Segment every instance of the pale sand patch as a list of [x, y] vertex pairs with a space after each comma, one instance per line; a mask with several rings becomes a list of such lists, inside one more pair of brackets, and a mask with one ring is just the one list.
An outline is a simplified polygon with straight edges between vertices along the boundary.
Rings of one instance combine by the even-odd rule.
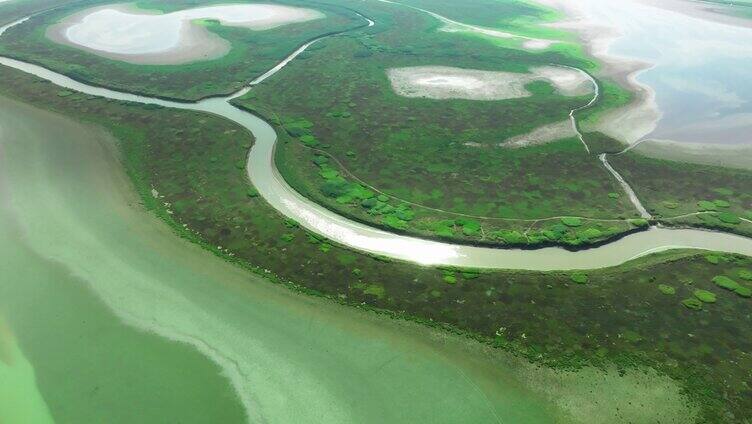
[[264, 4], [223, 5], [184, 10], [165, 14], [141, 10], [127, 4], [118, 4], [87, 9], [64, 19], [47, 30], [46, 36], [56, 42], [86, 50], [101, 56], [136, 64], [178, 64], [218, 58], [226, 54], [230, 48], [230, 43], [195, 22], [199, 19], [217, 19], [222, 25], [248, 28], [256, 31], [270, 29], [287, 24], [307, 21], [324, 17], [320, 12], [310, 9]]
[[529, 75], [506, 72], [484, 71], [441, 66], [419, 66], [415, 67], [393, 68], [386, 71], [395, 92], [403, 97], [442, 99], [498, 100], [527, 97], [531, 95], [524, 87], [530, 80]]
[[541, 79], [549, 81], [557, 90], [561, 94], [567, 96], [573, 96], [586, 95], [592, 93], [594, 89], [592, 82], [585, 73], [571, 68], [552, 66], [545, 66], [530, 69], [532, 73]]
[[520, 135], [510, 138], [499, 144], [500, 147], [509, 148], [519, 148], [539, 145], [562, 139], [577, 136], [570, 120], [565, 120], [560, 122], [550, 124], [539, 127], [526, 134]]
[[532, 94], [524, 87], [528, 83], [539, 80], [549, 81], [562, 95], [578, 95], [587, 93], [589, 81], [585, 75], [574, 69], [550, 67], [533, 68], [528, 74], [496, 71], [486, 71], [443, 66], [418, 66], [414, 67], [394, 68], [386, 70], [393, 89], [400, 96], [416, 98], [481, 100], [489, 101], [528, 97]]

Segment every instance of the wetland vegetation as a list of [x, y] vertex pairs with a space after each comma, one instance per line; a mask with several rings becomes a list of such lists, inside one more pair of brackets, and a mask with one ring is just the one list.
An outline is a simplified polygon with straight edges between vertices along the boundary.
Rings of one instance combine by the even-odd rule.
[[648, 158], [634, 153], [629, 152], [625, 154], [611, 156], [611, 162], [630, 183], [656, 220], [666, 225], [679, 226], [691, 226], [732, 232], [752, 237], [752, 194], [749, 189], [752, 185], [752, 172], [748, 171], [707, 165], [689, 164], [673, 161]]
[[[46, 40], [45, 28], [64, 17], [101, 2], [81, 2], [33, 18], [0, 38], [0, 54], [38, 63], [79, 80], [133, 92], [186, 100], [232, 92], [273, 66], [303, 42], [325, 34], [360, 28], [315, 43], [278, 74], [234, 103], [270, 121], [280, 138], [274, 162], [287, 182], [306, 197], [346, 217], [389, 230], [464, 243], [515, 246], [563, 245], [577, 248], [597, 244], [656, 223], [707, 228], [752, 236], [752, 173], [642, 157], [633, 152], [617, 154], [624, 146], [604, 133], [588, 132], [581, 139], [571, 134], [519, 149], [505, 146], [506, 141], [551, 124], [569, 121], [570, 112], [577, 120], [596, 121], [604, 111], [631, 101], [630, 94], [609, 79], [596, 80], [600, 95], [586, 110], [593, 93], [562, 94], [553, 80], [527, 81], [522, 88], [529, 94], [500, 100], [435, 99], [397, 95], [388, 78], [388, 69], [422, 66], [445, 66], [525, 75], [540, 66], [576, 67], [594, 75], [600, 68], [579, 48], [570, 34], [532, 23], [557, 19], [557, 13], [524, 2], [476, 0], [467, 8], [455, 2], [412, 0], [404, 2], [469, 24], [504, 29], [518, 36], [556, 41], [549, 49], [529, 49], [517, 39], [442, 29], [446, 23], [416, 8], [391, 3], [330, 0], [315, 4], [328, 18], [257, 33], [207, 22], [210, 30], [233, 44], [228, 56], [185, 66], [150, 66], [127, 64]], [[624, 382], [632, 375], [646, 375], [644, 384], [612, 404], [591, 405], [601, 423], [658, 419], [639, 415], [675, 411], [650, 399], [654, 373], [677, 382], [689, 403], [677, 409], [700, 422], [746, 422], [752, 420], [752, 258], [730, 254], [677, 250], [635, 259], [619, 267], [576, 271], [533, 272], [422, 266], [358, 252], [310, 232], [272, 208], [249, 182], [246, 166], [254, 135], [228, 120], [208, 114], [105, 99], [70, 91], [4, 66], [0, 68], [0, 94], [103, 128], [115, 137], [121, 161], [144, 207], [168, 224], [176, 234], [228, 262], [295, 291], [465, 336], [559, 375], [593, 368], [600, 371], [573, 390], [600, 391], [595, 381], [616, 369]], [[620, 186], [597, 157], [607, 152], [610, 163], [628, 181], [653, 218], [642, 219]], [[166, 12], [215, 2], [184, 0], [168, 3], [149, 0], [137, 3], [142, 8]], [[369, 28], [351, 7], [377, 22]], [[290, 5], [312, 6], [310, 1], [283, 1]], [[583, 419], [585, 413], [576, 407], [568, 412]], [[496, 20], [487, 8], [507, 18]], [[681, 422], [680, 413], [666, 419]]]
[[[596, 156], [587, 153], [578, 139], [570, 137], [523, 149], [505, 148], [505, 141], [551, 123], [567, 120], [570, 111], [588, 103], [594, 94], [563, 96], [547, 80], [527, 83], [528, 97], [495, 101], [448, 99], [405, 98], [394, 92], [386, 75], [389, 69], [411, 66], [443, 65], [526, 74], [529, 69], [553, 63], [590, 69], [594, 66], [573, 53], [527, 51], [518, 47], [502, 47], [488, 40], [437, 31], [438, 20], [420, 11], [395, 4], [370, 4], [366, 13], [382, 24], [360, 33], [323, 40], [301, 60], [292, 62], [279, 77], [256, 88], [235, 103], [267, 118], [276, 125], [282, 141], [277, 152], [277, 166], [290, 184], [300, 192], [339, 213], [383, 228], [431, 237], [474, 243], [514, 245], [561, 244], [578, 247], [641, 228], [629, 219], [639, 217], [615, 180], [602, 168]], [[582, 224], [569, 227], [560, 221], [563, 216], [580, 216]], [[593, 108], [606, 108], [615, 100], [604, 95]]]

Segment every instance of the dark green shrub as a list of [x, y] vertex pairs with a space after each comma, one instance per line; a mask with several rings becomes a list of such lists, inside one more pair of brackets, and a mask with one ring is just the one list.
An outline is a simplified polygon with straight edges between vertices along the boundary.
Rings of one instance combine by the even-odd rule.
[[685, 299], [681, 302], [683, 306], [684, 306], [689, 309], [694, 310], [701, 310], [702, 308], [702, 302], [699, 300], [695, 298], [687, 298], [689, 299]]

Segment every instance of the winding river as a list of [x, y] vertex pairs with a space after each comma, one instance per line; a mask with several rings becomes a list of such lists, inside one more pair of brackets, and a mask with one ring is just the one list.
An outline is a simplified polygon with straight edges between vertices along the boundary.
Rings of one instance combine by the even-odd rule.
[[[630, 235], [600, 247], [575, 252], [553, 247], [534, 250], [512, 249], [501, 249], [453, 244], [394, 234], [347, 219], [305, 198], [288, 185], [275, 167], [273, 157], [277, 137], [274, 129], [263, 120], [232, 105], [230, 101], [247, 93], [252, 87], [280, 70], [314, 41], [295, 51], [279, 65], [255, 80], [247, 87], [227, 97], [210, 98], [194, 103], [184, 103], [142, 96], [89, 85], [36, 65], [0, 56], [0, 64], [18, 69], [50, 81], [61, 87], [107, 98], [211, 113], [227, 118], [252, 132], [256, 141], [249, 154], [247, 167], [250, 180], [268, 203], [286, 217], [296, 220], [305, 228], [344, 245], [367, 252], [427, 265], [448, 265], [479, 268], [501, 268], [535, 270], [588, 269], [618, 265], [646, 254], [678, 248], [691, 248], [752, 255], [752, 239], [731, 234], [690, 229], [654, 228]], [[0, 35], [9, 28], [26, 21], [23, 19], [0, 28]]]
[[[0, 419], [32, 423], [81, 422], [192, 422], [439, 422], [614, 422], [613, 409], [621, 409], [634, 422], [677, 422], [691, 415], [675, 385], [651, 374], [607, 372], [586, 369], [576, 373], [553, 373], [463, 339], [290, 292], [224, 262], [195, 245], [175, 237], [168, 227], [138, 206], [139, 200], [117, 160], [116, 140], [101, 130], [0, 96], [0, 259], [4, 273], [0, 288], [0, 366]], [[538, 269], [590, 268], [618, 264], [636, 256], [680, 246], [752, 254], [752, 240], [732, 235], [691, 230], [651, 229], [599, 248], [575, 253], [561, 249], [505, 250], [453, 245], [391, 234], [343, 218], [303, 198], [286, 184], [272, 164], [276, 134], [271, 126], [228, 102], [248, 92], [250, 86], [231, 96], [192, 103], [170, 102], [87, 85], [35, 65], [0, 57], [0, 63], [46, 79], [62, 87], [102, 97], [213, 113], [234, 121], [252, 132], [257, 140], [248, 157], [248, 175], [261, 194], [280, 213], [337, 242], [374, 253], [427, 264]], [[310, 43], [250, 84], [258, 84], [281, 69]], [[659, 407], [645, 409], [632, 399], [642, 396]], [[12, 367], [5, 362], [10, 351]]]

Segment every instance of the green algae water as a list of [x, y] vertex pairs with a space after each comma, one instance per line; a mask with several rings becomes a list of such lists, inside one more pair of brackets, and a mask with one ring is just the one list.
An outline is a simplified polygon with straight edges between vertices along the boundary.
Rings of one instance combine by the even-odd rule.
[[673, 382], [648, 371], [619, 376], [619, 372], [589, 370], [565, 373], [536, 368], [524, 361], [461, 338], [291, 292], [237, 268], [175, 236], [168, 227], [143, 210], [118, 161], [115, 141], [100, 129], [0, 97], [0, 313], [6, 323], [0, 337], [0, 377], [0, 404], [0, 420], [11, 422], [204, 423], [208, 422], [323, 423], [469, 423], [686, 422], [695, 414]]

